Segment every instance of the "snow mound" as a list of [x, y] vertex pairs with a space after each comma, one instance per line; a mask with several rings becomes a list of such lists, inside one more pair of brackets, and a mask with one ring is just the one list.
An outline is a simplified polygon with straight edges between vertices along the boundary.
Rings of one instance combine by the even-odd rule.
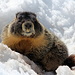
[[[40, 72], [42, 71], [31, 61], [27, 57], [23, 56], [20, 54], [11, 50], [10, 48], [8, 48], [7, 46], [0, 43], [0, 75], [37, 75], [37, 73], [40, 73], [40, 75], [42, 74]], [[35, 69], [33, 70], [33, 69]], [[36, 70], [34, 71], [34, 70]], [[37, 71], [35, 72], [35, 71]], [[36, 73], [36, 72], [38, 72]], [[24, 60], [25, 60], [25, 61]]]
[[75, 75], [75, 71], [73, 71], [67, 66], [59, 66], [57, 70], [56, 69], [57, 75]]

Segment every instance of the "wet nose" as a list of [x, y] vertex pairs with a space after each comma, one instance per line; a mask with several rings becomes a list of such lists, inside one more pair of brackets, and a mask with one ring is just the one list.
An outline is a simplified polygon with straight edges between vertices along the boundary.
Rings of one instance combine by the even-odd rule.
[[24, 25], [26, 29], [30, 29], [32, 26], [32, 24], [31, 23], [27, 23]]

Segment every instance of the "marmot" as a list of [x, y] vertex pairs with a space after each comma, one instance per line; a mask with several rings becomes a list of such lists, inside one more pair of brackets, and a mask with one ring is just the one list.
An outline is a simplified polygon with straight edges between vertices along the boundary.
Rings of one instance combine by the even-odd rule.
[[59, 65], [61, 65], [68, 56], [68, 53], [66, 45], [56, 36], [52, 32], [47, 30], [38, 20], [35, 13], [31, 12], [18, 12], [16, 15], [16, 17], [10, 24], [6, 25], [4, 29], [3, 28], [2, 37], [2, 43], [5, 44], [13, 50], [18, 52], [22, 54], [27, 56], [28, 58], [32, 60], [37, 64], [41, 66], [43, 70], [49, 71], [53, 71], [57, 69]]

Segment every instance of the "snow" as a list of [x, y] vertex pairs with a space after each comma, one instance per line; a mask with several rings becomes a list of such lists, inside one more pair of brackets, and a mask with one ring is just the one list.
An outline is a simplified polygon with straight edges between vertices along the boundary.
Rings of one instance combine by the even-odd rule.
[[75, 75], [75, 72], [70, 70], [71, 69], [67, 66], [59, 66], [57, 70], [56, 69], [57, 75]]
[[[0, 33], [1, 33], [3, 26], [10, 23], [13, 19], [14, 18], [16, 13], [20, 11], [31, 11], [37, 14], [37, 17], [41, 23], [45, 25], [45, 27], [49, 29], [53, 32], [67, 45], [68, 49], [69, 55], [74, 54], [75, 54], [75, 0], [0, 0]], [[18, 53], [11, 51], [7, 46], [0, 44], [0, 75], [10, 75], [8, 74], [15, 75], [37, 75], [37, 73], [41, 73], [41, 70], [36, 66], [38, 65], [36, 65], [26, 57], [23, 56]], [[74, 75], [75, 74], [74, 70], [73, 72], [66, 66], [60, 66], [57, 70], [57, 75], [72, 75], [72, 74]], [[46, 73], [46, 75], [51, 75], [54, 73], [50, 72], [52, 73]]]
[[[0, 43], [0, 75], [37, 75], [36, 71], [35, 73], [34, 70], [32, 70], [31, 66], [26, 63], [26, 59], [28, 63], [29, 61], [32, 65], [32, 60], [31, 62], [28, 58], [24, 57], [18, 53], [13, 51], [5, 45], [4, 45]], [[38, 67], [33, 63], [36, 68], [38, 69]], [[25, 62], [24, 60], [25, 58]]]

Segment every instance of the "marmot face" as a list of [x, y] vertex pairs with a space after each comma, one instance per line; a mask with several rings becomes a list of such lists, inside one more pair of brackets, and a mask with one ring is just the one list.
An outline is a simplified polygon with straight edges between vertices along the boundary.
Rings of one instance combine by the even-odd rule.
[[[20, 12], [16, 14], [16, 21], [14, 21], [14, 23], [9, 27], [11, 27], [10, 30], [11, 33], [16, 36], [17, 34], [17, 36], [26, 37], [35, 37], [40, 35], [41, 32], [42, 34], [43, 30], [43, 29], [39, 22], [37, 21], [36, 16], [34, 13], [30, 12]], [[38, 34], [36, 34], [37, 32]]]

